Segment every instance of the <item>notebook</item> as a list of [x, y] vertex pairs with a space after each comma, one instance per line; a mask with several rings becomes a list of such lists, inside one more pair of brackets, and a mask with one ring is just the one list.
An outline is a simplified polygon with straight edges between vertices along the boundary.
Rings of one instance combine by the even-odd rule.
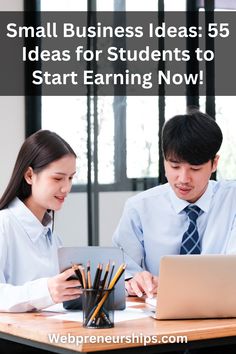
[[[61, 272], [71, 267], [72, 264], [82, 263], [86, 266], [88, 260], [90, 260], [91, 268], [91, 275], [93, 280], [95, 274], [98, 263], [102, 263], [104, 268], [110, 260], [110, 264], [115, 261], [115, 266], [113, 274], [114, 275], [121, 264], [124, 263], [124, 257], [123, 252], [120, 248], [113, 247], [86, 246], [88, 247], [62, 247], [58, 249], [59, 268]], [[125, 290], [124, 273], [117, 283], [115, 287], [114, 298], [114, 308], [117, 310], [121, 310], [125, 308]], [[82, 301], [81, 296], [79, 299], [64, 302], [63, 305], [66, 309], [75, 310], [82, 308]]]
[[[236, 255], [174, 255], [161, 257], [157, 299], [156, 303], [155, 318], [160, 319], [179, 319], [236, 317]], [[154, 301], [150, 299], [146, 301], [150, 303]]]

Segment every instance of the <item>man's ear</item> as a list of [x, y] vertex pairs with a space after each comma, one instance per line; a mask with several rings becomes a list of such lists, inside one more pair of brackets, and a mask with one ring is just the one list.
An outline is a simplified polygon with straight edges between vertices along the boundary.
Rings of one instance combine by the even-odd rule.
[[33, 171], [32, 167], [28, 167], [28, 169], [26, 171], [24, 175], [24, 177], [26, 181], [29, 185], [32, 185], [32, 177], [34, 172]]
[[218, 164], [218, 163], [220, 156], [218, 155], [216, 155], [213, 161], [212, 168], [212, 173], [216, 171]]

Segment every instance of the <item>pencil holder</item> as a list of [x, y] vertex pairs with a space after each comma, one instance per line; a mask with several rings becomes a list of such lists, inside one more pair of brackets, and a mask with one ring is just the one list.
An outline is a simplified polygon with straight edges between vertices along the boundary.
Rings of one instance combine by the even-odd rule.
[[83, 327], [90, 328], [110, 328], [114, 327], [114, 289], [83, 289], [82, 299], [83, 321]]

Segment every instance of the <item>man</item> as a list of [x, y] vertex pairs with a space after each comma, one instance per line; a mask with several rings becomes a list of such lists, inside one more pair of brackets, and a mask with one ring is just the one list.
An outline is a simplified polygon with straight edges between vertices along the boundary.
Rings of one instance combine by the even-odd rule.
[[[218, 125], [211, 117], [198, 111], [194, 111], [188, 114], [175, 116], [165, 123], [162, 135], [162, 144], [165, 172], [168, 183], [153, 188], [143, 192], [129, 199], [126, 204], [119, 224], [113, 238], [114, 245], [123, 248], [127, 258], [126, 289], [129, 295], [141, 296], [145, 294], [150, 298], [157, 292], [159, 265], [160, 259], [163, 255], [174, 254], [198, 253], [207, 254], [212, 253], [219, 254], [236, 253], [236, 182], [217, 181], [209, 181], [212, 174], [217, 168], [219, 157], [218, 152], [222, 142], [222, 133]], [[198, 238], [195, 244], [191, 238], [191, 246], [188, 250], [186, 239], [190, 235]], [[190, 221], [190, 209], [192, 214], [197, 214], [194, 221]]]

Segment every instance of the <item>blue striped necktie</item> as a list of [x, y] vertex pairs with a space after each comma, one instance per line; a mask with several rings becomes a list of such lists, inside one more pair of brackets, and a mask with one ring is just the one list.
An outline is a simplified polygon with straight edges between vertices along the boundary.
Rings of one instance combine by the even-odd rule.
[[201, 249], [200, 240], [197, 227], [197, 219], [201, 212], [201, 210], [198, 206], [190, 204], [183, 210], [186, 212], [190, 222], [187, 230], [183, 235], [180, 251], [180, 254], [199, 254], [201, 253]]

